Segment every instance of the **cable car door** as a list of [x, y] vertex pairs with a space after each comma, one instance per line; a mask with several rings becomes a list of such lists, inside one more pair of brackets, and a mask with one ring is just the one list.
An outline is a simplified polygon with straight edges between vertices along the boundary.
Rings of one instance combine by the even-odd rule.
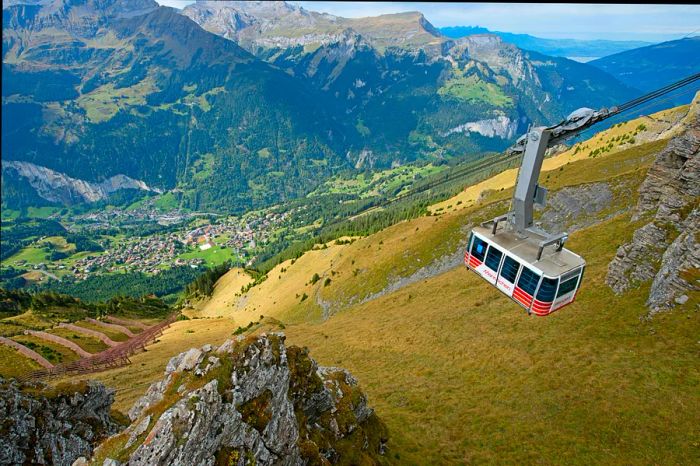
[[495, 272], [491, 267], [487, 267], [486, 262], [488, 257], [487, 254], [489, 250], [489, 243], [478, 236], [474, 235], [469, 258], [469, 266], [477, 273], [492, 284], [495, 284], [497, 272], [497, 265]]
[[509, 255], [506, 254], [496, 283], [497, 288], [511, 298], [515, 287], [515, 283], [520, 267], [520, 263]]

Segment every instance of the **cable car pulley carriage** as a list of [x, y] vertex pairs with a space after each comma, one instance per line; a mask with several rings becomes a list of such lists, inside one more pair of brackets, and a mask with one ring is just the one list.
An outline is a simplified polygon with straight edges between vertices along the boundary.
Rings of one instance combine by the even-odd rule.
[[464, 259], [466, 266], [530, 312], [540, 316], [547, 315], [573, 302], [580, 287], [586, 262], [582, 257], [563, 247], [568, 237], [566, 233], [550, 234], [535, 225], [533, 219], [533, 205], [545, 206], [547, 190], [537, 184], [545, 153], [547, 148], [577, 134], [599, 122], [700, 79], [699, 73], [617, 107], [596, 111], [586, 108], [579, 109], [568, 116], [566, 120], [554, 126], [534, 128], [524, 135], [507, 151], [511, 154], [523, 153], [512, 202], [512, 210], [505, 215], [483, 223], [471, 230]]

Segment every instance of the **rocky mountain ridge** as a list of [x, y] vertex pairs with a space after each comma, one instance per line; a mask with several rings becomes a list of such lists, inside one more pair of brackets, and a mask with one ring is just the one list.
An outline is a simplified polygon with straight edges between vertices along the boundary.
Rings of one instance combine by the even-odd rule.
[[606, 280], [609, 286], [618, 294], [638, 286], [645, 281], [653, 280], [647, 303], [650, 309], [649, 316], [678, 304], [684, 304], [690, 300], [697, 301], [700, 288], [700, 204], [700, 92], [696, 97], [683, 123], [684, 129], [657, 157], [639, 191], [639, 198], [632, 220], [648, 222], [634, 232], [632, 241], [619, 247], [616, 257], [610, 264]]
[[96, 450], [92, 462], [116, 461], [131, 465], [172, 464], [263, 464], [374, 464], [384, 453], [388, 433], [357, 386], [357, 380], [344, 369], [319, 367], [303, 348], [284, 346], [284, 334], [264, 334], [259, 336], [229, 340], [217, 348], [208, 345], [190, 350], [172, 358], [167, 365], [163, 379], [153, 384], [128, 413], [133, 423], [126, 430], [108, 440]]
[[62, 173], [27, 162], [13, 161], [5, 161], [2, 165], [3, 176], [12, 176], [8, 172], [14, 172], [14, 175], [25, 179], [36, 191], [38, 195], [47, 201], [63, 205], [71, 205], [79, 203], [89, 203], [108, 199], [110, 195], [120, 190], [138, 190], [159, 193], [163, 192], [156, 188], [151, 188], [142, 181], [134, 179], [122, 174], [115, 175], [99, 183], [90, 182], [70, 177]]
[[77, 457], [91, 455], [94, 447], [98, 442], [119, 430], [119, 426], [110, 416], [110, 410], [114, 397], [114, 392], [95, 382], [84, 383], [77, 385], [66, 384], [55, 387], [49, 387], [43, 384], [21, 384], [0, 379], [0, 464], [50, 464], [58, 466], [70, 466]]
[[346, 30], [350, 29], [364, 36], [375, 47], [382, 50], [388, 47], [412, 47], [430, 45], [429, 50], [439, 50], [442, 43], [449, 41], [418, 12], [413, 12], [385, 15], [374, 18], [345, 18], [313, 11], [282, 1], [234, 1], [228, 2], [206, 1], [198, 1], [185, 7], [181, 12], [209, 31], [235, 41], [248, 50], [254, 50], [259, 47], [267, 48], [277, 46], [301, 46], [314, 48], [327, 44], [340, 37]]
[[[531, 122], [538, 124], [560, 119], [572, 109], [581, 106], [605, 106], [634, 95], [635, 91], [612, 81], [608, 75], [590, 66], [519, 49], [492, 34], [480, 34], [454, 40], [444, 36], [419, 13], [413, 12], [358, 19], [344, 18], [313, 12], [282, 2], [202, 2], [187, 6], [182, 12], [206, 29], [234, 41], [258, 57], [308, 82], [328, 98], [332, 104], [360, 132], [353, 155], [368, 149], [377, 154], [378, 166], [409, 162], [416, 158], [439, 158], [460, 153], [502, 149]], [[472, 122], [508, 120], [508, 130], [464, 131]]]

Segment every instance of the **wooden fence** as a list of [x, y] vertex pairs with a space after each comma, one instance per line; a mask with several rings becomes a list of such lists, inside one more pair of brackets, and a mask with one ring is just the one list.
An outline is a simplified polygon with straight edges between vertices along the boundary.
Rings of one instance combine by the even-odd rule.
[[129, 356], [143, 349], [162, 335], [163, 330], [171, 325], [178, 318], [179, 314], [173, 314], [162, 322], [146, 329], [131, 339], [92, 356], [63, 364], [59, 364], [52, 367], [34, 371], [18, 377], [19, 381], [37, 380], [71, 374], [85, 374], [122, 366], [130, 363]]

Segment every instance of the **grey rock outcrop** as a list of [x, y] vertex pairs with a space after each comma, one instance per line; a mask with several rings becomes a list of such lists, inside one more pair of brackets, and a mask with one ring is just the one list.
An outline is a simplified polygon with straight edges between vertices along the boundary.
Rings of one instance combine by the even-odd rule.
[[[164, 379], [152, 385], [129, 413], [134, 423], [116, 437], [122, 446], [117, 458], [129, 465], [169, 464], [173, 465], [256, 464], [260, 465], [281, 464], [287, 465], [349, 463], [361, 462], [376, 463], [378, 456], [383, 453], [387, 435], [386, 430], [357, 387], [357, 380], [344, 369], [319, 367], [302, 348], [285, 346], [283, 334], [271, 334], [245, 339], [229, 340], [217, 349], [208, 345], [199, 349], [194, 348], [175, 357], [167, 364]], [[111, 439], [112, 453], [115, 439]]]
[[634, 232], [632, 241], [619, 247], [616, 256], [609, 266], [606, 281], [616, 294], [622, 293], [648, 280], [653, 280], [647, 304], [650, 309], [650, 316], [659, 311], [672, 307], [680, 301], [688, 302], [688, 293], [695, 294], [700, 290], [699, 274], [700, 264], [700, 93], [695, 99], [687, 116], [682, 123], [686, 127], [681, 134], [670, 141], [668, 145], [657, 157], [639, 191], [639, 200], [632, 217], [633, 221], [650, 220]]
[[116, 175], [107, 179], [100, 183], [94, 183], [72, 177], [60, 172], [28, 162], [16, 161], [2, 161], [2, 172], [15, 172], [17, 176], [25, 178], [36, 191], [39, 196], [48, 201], [68, 205], [84, 202], [94, 202], [106, 199], [114, 192], [124, 189], [136, 189], [146, 191], [160, 192], [159, 190], [151, 188], [142, 181], [133, 179], [122, 174]]
[[113, 400], [113, 392], [96, 382], [50, 387], [40, 384], [20, 384], [14, 381], [0, 380], [0, 461], [0, 465], [31, 464], [62, 465], [70, 465], [81, 456], [90, 456], [97, 443], [106, 437], [115, 433], [119, 427], [110, 417], [110, 410]]
[[494, 118], [467, 122], [450, 129], [440, 134], [442, 138], [454, 133], [477, 133], [485, 137], [494, 138], [510, 139], [514, 137], [518, 128], [518, 121], [502, 115]]
[[597, 182], [578, 186], [565, 187], [551, 194], [538, 221], [546, 231], [563, 231], [572, 232], [590, 226], [598, 221], [598, 213], [610, 207], [614, 199], [614, 194], [607, 182]]

